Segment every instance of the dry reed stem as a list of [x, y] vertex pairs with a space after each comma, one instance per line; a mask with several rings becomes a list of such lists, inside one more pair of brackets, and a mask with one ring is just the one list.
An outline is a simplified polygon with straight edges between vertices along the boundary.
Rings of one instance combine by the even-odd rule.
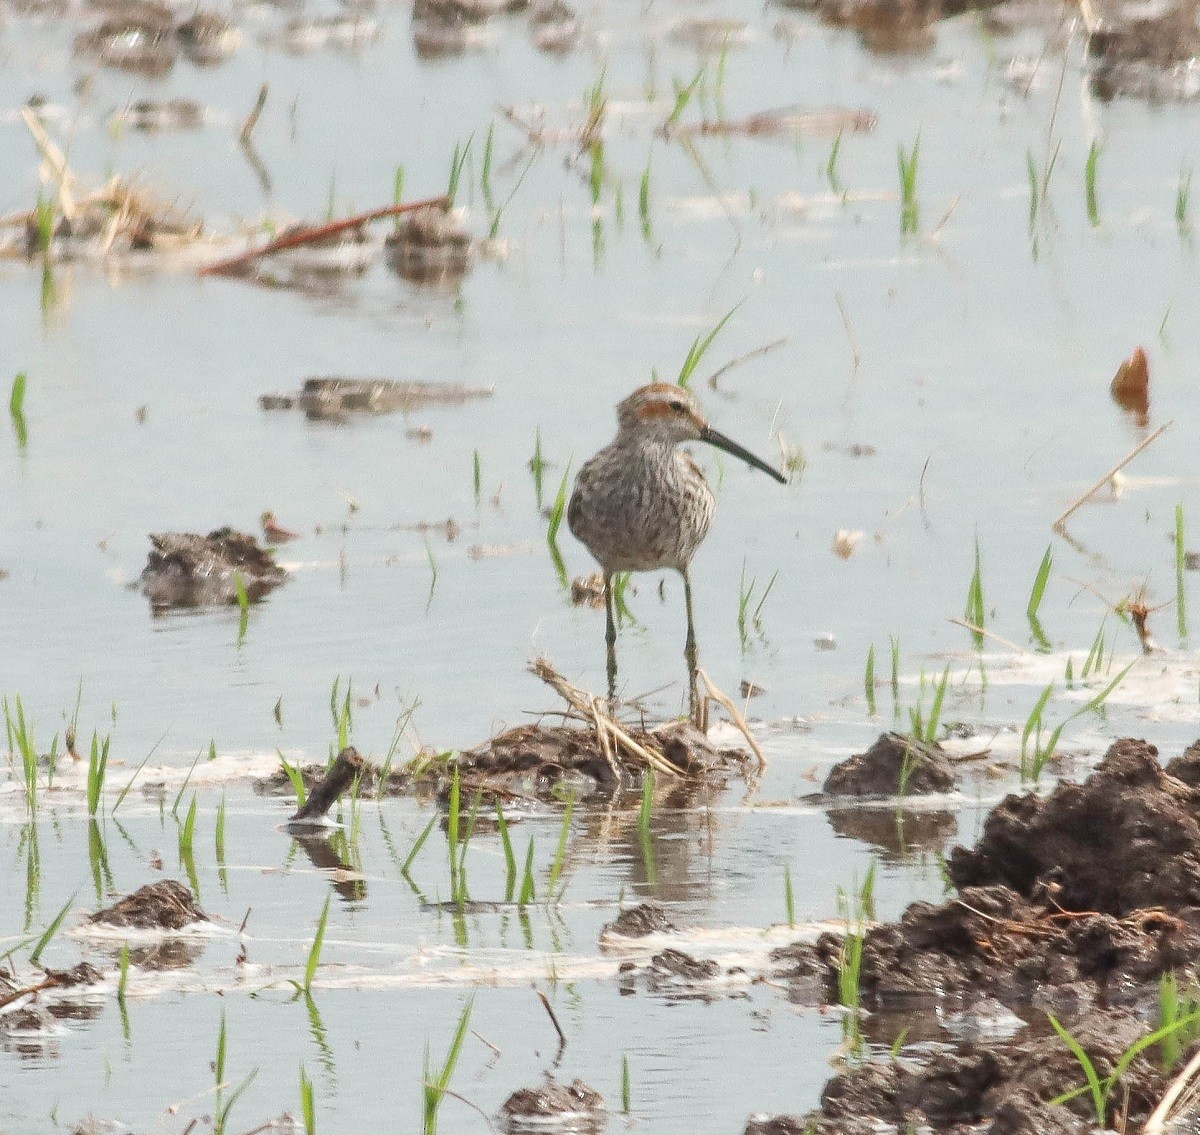
[[1111, 481], [1112, 477], [1130, 463], [1134, 458], [1155, 441], [1173, 424], [1172, 420], [1165, 423], [1138, 444], [1119, 462], [1115, 465], [1081, 496], [1074, 501], [1071, 505], [1052, 525], [1052, 530], [1058, 532], [1062, 531], [1068, 518], [1102, 488]]
[[636, 741], [608, 714], [592, 703], [598, 701], [571, 683], [560, 674], [547, 659], [539, 658], [530, 664], [530, 671], [551, 687], [573, 708], [593, 721], [599, 743], [603, 746], [605, 742], [601, 738], [607, 733], [619, 747], [649, 766], [668, 775], [684, 777], [685, 772], [666, 759], [662, 754]]
[[973, 624], [966, 620], [955, 617], [948, 617], [947, 622], [959, 626], [974, 633], [990, 639], [1022, 655], [1029, 653], [1025, 649], [1012, 641], [1008, 640], [984, 627]]
[[767, 768], [767, 761], [763, 752], [751, 733], [744, 717], [730, 698], [715, 685], [703, 669], [697, 668], [696, 673], [704, 682], [708, 692], [707, 698], [715, 701], [723, 707], [730, 715], [735, 725], [742, 734], [758, 759], [758, 770], [760, 774]]
[[69, 220], [73, 220], [76, 213], [76, 207], [71, 191], [71, 184], [75, 178], [63, 151], [52, 141], [39, 120], [30, 108], [24, 106], [20, 112], [22, 120], [30, 132], [45, 162], [58, 185], [58, 203], [63, 215]]
[[1162, 1135], [1173, 1118], [1172, 1113], [1178, 1103], [1180, 1112], [1190, 1108], [1200, 1090], [1200, 1051], [1198, 1051], [1179, 1074], [1171, 1083], [1159, 1103], [1149, 1117], [1142, 1129], [1142, 1135]]
[[199, 275], [236, 275], [262, 257], [280, 251], [303, 246], [341, 233], [379, 219], [397, 216], [423, 208], [441, 207], [445, 209], [449, 207], [449, 199], [443, 195], [437, 197], [375, 209], [323, 225], [309, 226], [285, 234], [260, 247], [203, 267], [199, 271]]

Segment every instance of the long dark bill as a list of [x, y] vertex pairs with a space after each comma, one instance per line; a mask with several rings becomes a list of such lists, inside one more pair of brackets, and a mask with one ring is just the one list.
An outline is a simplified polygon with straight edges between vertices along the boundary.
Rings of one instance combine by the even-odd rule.
[[786, 483], [787, 479], [783, 474], [728, 437], [710, 427], [706, 427], [701, 434], [701, 440], [723, 450], [776, 479], [779, 483]]

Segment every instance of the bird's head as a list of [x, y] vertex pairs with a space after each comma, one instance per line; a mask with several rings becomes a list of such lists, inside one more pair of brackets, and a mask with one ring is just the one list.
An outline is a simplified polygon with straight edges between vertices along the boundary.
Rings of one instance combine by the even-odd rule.
[[785, 484], [786, 478], [771, 466], [710, 426], [696, 398], [684, 388], [676, 384], [657, 382], [639, 388], [618, 404], [617, 413], [621, 433], [653, 440], [670, 446], [689, 441], [703, 441], [734, 455]]

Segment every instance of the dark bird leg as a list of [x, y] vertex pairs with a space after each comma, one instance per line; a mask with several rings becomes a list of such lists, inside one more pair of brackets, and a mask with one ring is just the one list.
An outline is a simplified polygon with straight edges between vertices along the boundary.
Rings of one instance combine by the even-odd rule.
[[687, 636], [685, 644], [685, 657], [688, 673], [689, 703], [689, 712], [693, 723], [698, 720], [697, 676], [698, 662], [698, 654], [694, 623], [693, 602], [689, 568], [685, 565], [681, 570], [684, 586], [687, 627]]
[[616, 643], [616, 625], [614, 617], [614, 607], [612, 581], [611, 573], [604, 576], [604, 591], [606, 611], [607, 678], [608, 684], [608, 697], [611, 705], [615, 705], [616, 696], [615, 691], [617, 668], [615, 647]]

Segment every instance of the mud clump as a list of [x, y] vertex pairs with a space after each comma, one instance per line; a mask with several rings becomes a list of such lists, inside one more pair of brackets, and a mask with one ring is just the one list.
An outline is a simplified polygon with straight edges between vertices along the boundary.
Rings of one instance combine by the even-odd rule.
[[189, 889], [177, 880], [164, 880], [143, 886], [111, 907], [103, 909], [90, 916], [91, 923], [127, 928], [178, 931], [200, 922], [206, 922], [210, 919], [199, 907]]
[[270, 553], [261, 547], [253, 536], [223, 526], [204, 536], [191, 533], [162, 533], [149, 535], [153, 546], [141, 576], [141, 587], [155, 611], [213, 605], [232, 605], [238, 602], [238, 577], [251, 601], [257, 601], [286, 580], [287, 572], [275, 562]]
[[[564, 726], [526, 725], [507, 730], [475, 748], [460, 753], [457, 763], [463, 787], [489, 795], [517, 793], [551, 799], [560, 785], [583, 797], [608, 794], [640, 784], [640, 771], [613, 753], [606, 753], [594, 730]], [[646, 730], [631, 728], [627, 731], [634, 743], [656, 751], [683, 776], [708, 784], [721, 783], [729, 773], [740, 770], [747, 755], [739, 749], [719, 750], [689, 722], [674, 721]], [[425, 777], [446, 778], [446, 770], [432, 767]]]
[[1129, 6], [1130, 12], [1115, 12], [1099, 21], [1090, 31], [1088, 45], [1092, 89], [1099, 98], [1108, 100], [1121, 96], [1141, 97], [1153, 101], [1187, 101], [1200, 96], [1200, 76], [1194, 60], [1200, 52], [1200, 30], [1193, 5], [1188, 2], [1155, 6]]
[[960, 887], [1003, 885], [1028, 898], [1072, 911], [1093, 911], [1123, 917], [1138, 909], [1161, 908], [1174, 911], [1200, 906], [1200, 790], [1170, 776], [1157, 761], [1157, 749], [1143, 741], [1126, 739], [1114, 742], [1092, 776], [1082, 784], [1062, 784], [1048, 797], [1010, 795], [989, 814], [975, 849], [955, 848], [948, 863], [951, 880]]
[[952, 791], [956, 783], [955, 774], [946, 754], [939, 746], [927, 744], [891, 732], [882, 734], [867, 751], [842, 761], [831, 770], [822, 789], [828, 795], [871, 796], [919, 795]]
[[[1095, 1064], [1102, 1080], [1129, 1049], [1155, 1026], [1161, 976], [1174, 971], [1190, 972], [1200, 951], [1200, 788], [1186, 781], [1200, 776], [1200, 742], [1164, 769], [1152, 744], [1125, 738], [1114, 743], [1091, 775], [1081, 784], [1060, 783], [1050, 795], [1010, 795], [989, 814], [975, 849], [954, 848], [947, 867], [959, 895], [944, 904], [914, 903], [896, 923], [868, 927], [863, 935], [859, 983], [863, 1006], [875, 1010], [940, 1006], [938, 1020], [947, 1021], [947, 1008], [980, 1006], [990, 998], [1036, 1022], [1048, 1011], [1058, 1015]], [[907, 1062], [863, 1065], [829, 1081], [819, 1111], [805, 1117], [755, 1117], [747, 1128], [750, 1134], [810, 1129], [818, 1135], [858, 1135], [879, 1122], [942, 1133], [970, 1128], [994, 1135], [1080, 1135], [1095, 1128], [1094, 1106], [1088, 1093], [1051, 1103], [1083, 1081], [1079, 1062], [1059, 1036], [1042, 1028], [1016, 1042], [988, 1029], [959, 1030], [943, 1027], [958, 1044], [915, 1067]], [[845, 944], [840, 936], [825, 934], [812, 946], [796, 944], [772, 953], [773, 964], [797, 995], [836, 1001]], [[1146, 1118], [1175, 1072], [1159, 1067], [1157, 1049], [1135, 1057], [1120, 1079], [1130, 1125]]]
[[548, 1125], [570, 1123], [569, 1130], [579, 1132], [599, 1131], [603, 1129], [605, 1116], [603, 1096], [577, 1077], [570, 1085], [561, 1085], [551, 1079], [538, 1088], [519, 1089], [511, 1094], [501, 1107], [500, 1115], [508, 1131], [546, 1130]]
[[601, 940], [613, 936], [628, 938], [637, 938], [655, 934], [676, 932], [679, 928], [661, 903], [649, 901], [621, 911], [614, 921], [605, 925], [601, 931]]
[[403, 279], [420, 284], [440, 284], [457, 282], [465, 275], [471, 264], [472, 240], [459, 215], [438, 205], [430, 205], [404, 215], [386, 240], [385, 249], [389, 264]]
[[311, 377], [306, 379], [301, 389], [293, 394], [265, 394], [258, 400], [262, 409], [302, 409], [310, 419], [340, 420], [353, 413], [382, 414], [395, 412], [408, 413], [433, 405], [454, 405], [491, 397], [494, 391], [489, 388], [473, 388], [451, 383], [407, 381], [344, 377]]

